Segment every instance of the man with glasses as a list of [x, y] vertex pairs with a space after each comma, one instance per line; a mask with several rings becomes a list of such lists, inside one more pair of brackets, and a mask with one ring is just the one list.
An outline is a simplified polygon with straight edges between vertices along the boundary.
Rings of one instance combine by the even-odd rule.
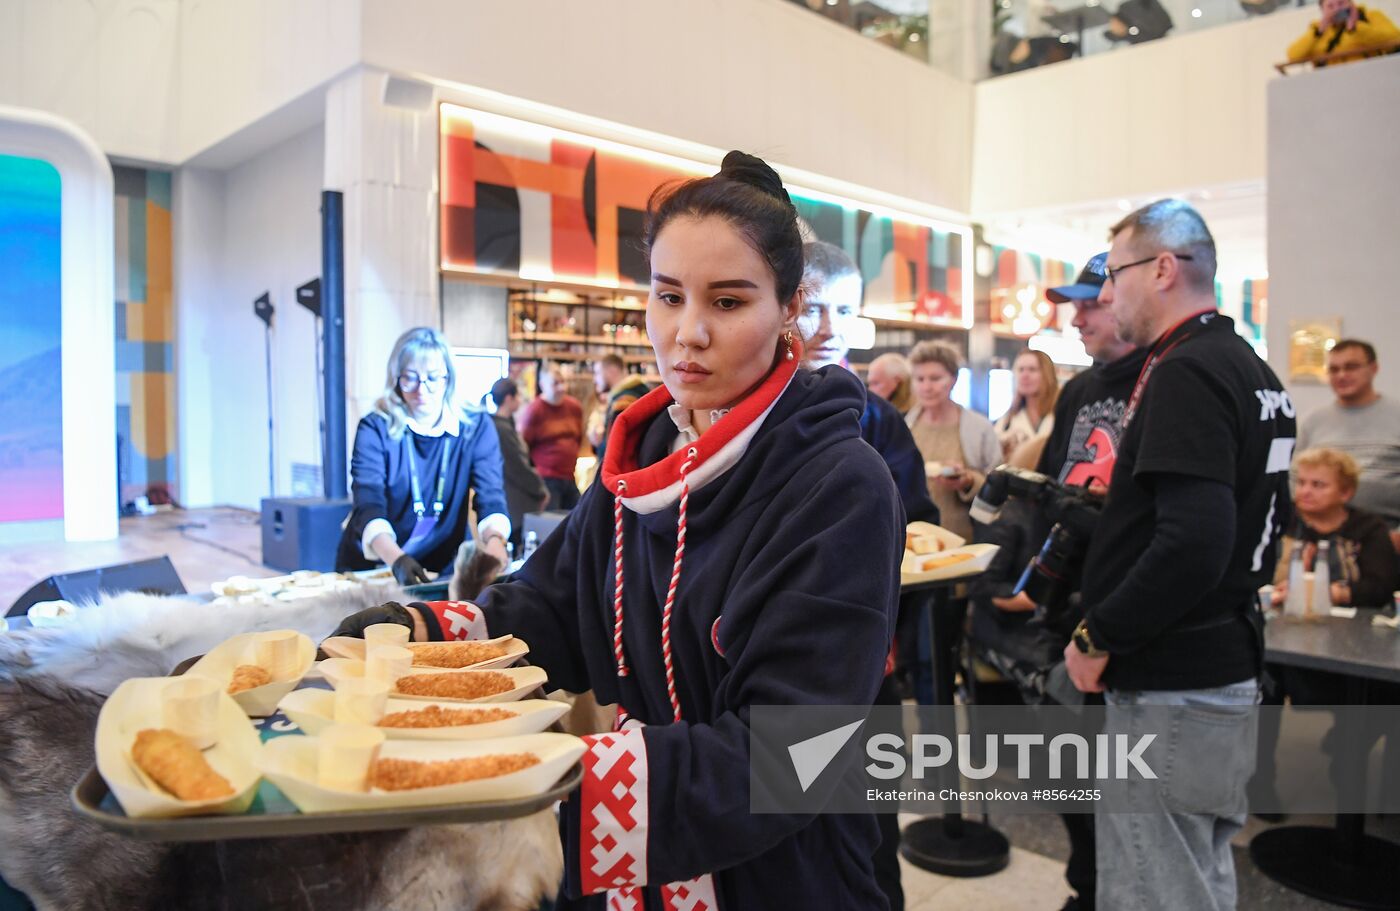
[[1156, 780], [1107, 778], [1096, 814], [1098, 903], [1116, 910], [1236, 907], [1236, 890], [1230, 841], [1246, 820], [1244, 794], [1254, 763], [1263, 636], [1255, 593], [1270, 575], [1289, 502], [1288, 471], [1295, 434], [1294, 409], [1279, 380], [1215, 308], [1215, 243], [1200, 214], [1180, 200], [1161, 200], [1132, 213], [1113, 227], [1099, 302], [1111, 308], [1122, 339], [1150, 351], [1125, 405], [1118, 450], [1103, 511], [1085, 559], [1082, 594], [1085, 615], [1065, 650], [1066, 670], [1080, 692], [1105, 694], [1105, 735], [1155, 736], [1152, 756], [1164, 758]]
[[[1073, 324], [1095, 365], [1066, 382], [1054, 407], [1055, 423], [1036, 468], [1039, 472], [1068, 485], [1107, 488], [1118, 453], [1122, 415], [1148, 352], [1120, 339], [1111, 309], [1098, 301], [1106, 276], [1104, 268], [1108, 253], [1100, 253], [1088, 261], [1073, 284], [1047, 289], [1046, 298], [1057, 304], [1073, 304]], [[1092, 911], [1096, 906], [1095, 838], [1092, 813], [1061, 814], [1071, 844], [1065, 878], [1075, 893], [1064, 906], [1064, 911]], [[1068, 642], [1070, 629], [1078, 618], [1071, 616], [1065, 626], [1053, 630], [1031, 625], [996, 625], [997, 636], [984, 638], [995, 652], [997, 639], [1006, 630], [1017, 630], [1025, 649], [1011, 649], [1017, 656], [1052, 653], [1058, 657]], [[1028, 616], [1037, 607], [1025, 593], [1004, 597], [990, 597], [994, 608], [1009, 615]], [[1035, 691], [1024, 694], [1029, 703], [1063, 696], [1042, 691], [1050, 662], [1023, 666], [1026, 681], [1035, 680]], [[986, 656], [1013, 680], [1022, 676], [1002, 662], [1018, 660], [993, 655]], [[1029, 537], [1038, 544], [1051, 529], [1042, 519], [1034, 527]], [[1025, 567], [1018, 565], [1012, 583]], [[974, 635], [979, 630], [978, 617], [974, 619]]]
[[1400, 547], [1400, 473], [1400, 401], [1385, 397], [1376, 391], [1374, 383], [1379, 367], [1374, 347], [1366, 341], [1346, 339], [1336, 342], [1327, 356], [1328, 381], [1336, 397], [1335, 401], [1312, 411], [1299, 422], [1298, 451], [1319, 447], [1337, 449], [1351, 455], [1361, 469], [1361, 480], [1351, 504], [1383, 517], [1391, 529], [1392, 543]]

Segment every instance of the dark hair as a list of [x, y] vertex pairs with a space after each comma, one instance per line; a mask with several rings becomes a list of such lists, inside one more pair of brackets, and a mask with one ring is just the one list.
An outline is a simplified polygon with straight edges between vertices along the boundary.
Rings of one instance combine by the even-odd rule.
[[767, 262], [773, 272], [779, 302], [786, 304], [799, 289], [803, 272], [803, 241], [799, 230], [796, 210], [777, 173], [761, 159], [738, 151], [731, 151], [725, 156], [718, 175], [660, 186], [652, 195], [648, 203], [644, 242], [648, 255], [661, 229], [675, 217], [702, 218], [712, 216], [723, 218], [736, 228]]
[[500, 378], [491, 387], [489, 395], [498, 408], [507, 398], [518, 394], [518, 386], [511, 378]]
[[599, 363], [605, 367], [610, 366], [625, 371], [626, 367], [625, 363], [621, 356], [614, 353], [609, 353], [600, 359]]
[[840, 247], [826, 241], [812, 241], [804, 245], [804, 269], [809, 288], [830, 283], [835, 279], [850, 274], [860, 277], [859, 269], [849, 254]]
[[1360, 349], [1366, 357], [1368, 365], [1376, 362], [1377, 356], [1375, 349], [1370, 343], [1357, 339], [1340, 339], [1332, 347], [1328, 353], [1336, 353], [1348, 349]]

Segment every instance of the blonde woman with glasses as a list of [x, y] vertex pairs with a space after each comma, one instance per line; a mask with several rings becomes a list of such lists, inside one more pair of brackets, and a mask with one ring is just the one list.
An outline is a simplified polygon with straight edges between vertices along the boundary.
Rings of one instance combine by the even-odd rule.
[[437, 330], [416, 327], [400, 336], [388, 360], [385, 389], [373, 408], [358, 424], [351, 463], [353, 508], [338, 545], [337, 571], [368, 569], [382, 563], [391, 567], [397, 581], [406, 585], [429, 581], [429, 572], [450, 573], [458, 546], [473, 533], [468, 527], [470, 494], [475, 493], [476, 535], [483, 548], [504, 563], [511, 526], [502, 478], [502, 458], [495, 425], [484, 412], [459, 408], [454, 402], [456, 380], [450, 348]]

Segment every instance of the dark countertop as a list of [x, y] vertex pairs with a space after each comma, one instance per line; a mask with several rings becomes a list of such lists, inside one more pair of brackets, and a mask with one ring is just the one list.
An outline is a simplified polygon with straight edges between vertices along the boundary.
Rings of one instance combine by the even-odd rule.
[[1276, 663], [1361, 677], [1379, 681], [1400, 682], [1400, 630], [1371, 625], [1371, 618], [1377, 614], [1375, 610], [1359, 609], [1352, 619], [1330, 617], [1315, 621], [1272, 619], [1266, 624], [1266, 660]]

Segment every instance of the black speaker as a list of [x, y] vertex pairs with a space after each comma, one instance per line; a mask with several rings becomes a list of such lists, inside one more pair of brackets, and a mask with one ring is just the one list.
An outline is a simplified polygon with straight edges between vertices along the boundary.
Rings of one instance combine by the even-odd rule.
[[305, 569], [327, 572], [335, 570], [336, 551], [343, 524], [351, 509], [351, 501], [347, 499], [301, 498], [266, 498], [261, 501], [261, 524], [262, 558], [265, 566], [286, 571]]
[[77, 605], [95, 602], [101, 595], [132, 591], [164, 595], [187, 594], [186, 589], [168, 556], [158, 558], [49, 576], [28, 589], [8, 610], [6, 616], [23, 616], [33, 604], [44, 601], [65, 600]]

